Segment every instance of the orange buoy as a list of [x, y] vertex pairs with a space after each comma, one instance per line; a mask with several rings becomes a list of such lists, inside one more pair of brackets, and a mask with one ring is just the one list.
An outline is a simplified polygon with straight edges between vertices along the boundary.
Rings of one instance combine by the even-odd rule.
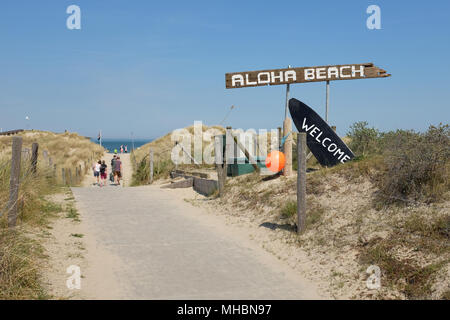
[[275, 150], [271, 152], [270, 152], [267, 157], [265, 161], [265, 164], [268, 169], [276, 173], [281, 171], [284, 168], [285, 164], [285, 157], [284, 153], [276, 150]]

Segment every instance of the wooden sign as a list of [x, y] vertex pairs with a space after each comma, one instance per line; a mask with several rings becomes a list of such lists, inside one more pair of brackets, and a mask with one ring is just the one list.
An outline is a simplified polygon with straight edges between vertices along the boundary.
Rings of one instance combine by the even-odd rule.
[[230, 73], [225, 73], [226, 89], [234, 88], [249, 87], [272, 85], [278, 85], [296, 83], [302, 83], [324, 81], [363, 79], [389, 77], [385, 70], [375, 66], [371, 63], [365, 63], [361, 64], [339, 65], [294, 68], [254, 71]]
[[293, 98], [289, 100], [289, 108], [292, 119], [299, 132], [305, 132], [307, 135], [307, 146], [322, 166], [333, 166], [345, 162], [354, 158], [354, 154], [327, 123], [311, 108], [299, 100]]

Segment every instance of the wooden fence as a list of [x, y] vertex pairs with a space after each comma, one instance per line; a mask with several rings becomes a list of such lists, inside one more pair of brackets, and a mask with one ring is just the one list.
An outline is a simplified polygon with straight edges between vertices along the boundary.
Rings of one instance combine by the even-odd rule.
[[[5, 208], [0, 211], [0, 218], [6, 213], [9, 227], [15, 227], [19, 210], [23, 205], [19, 196], [21, 173], [21, 169], [24, 161], [29, 162], [29, 169], [23, 175], [22, 179], [30, 175], [38, 175], [39, 143], [33, 143], [31, 150], [27, 148], [22, 148], [23, 140], [21, 136], [12, 136], [12, 151], [10, 167], [9, 197]], [[76, 167], [68, 168], [62, 167], [60, 168], [54, 163], [47, 150], [42, 151], [43, 158], [41, 162], [44, 164], [44, 169], [47, 173], [52, 175], [56, 183], [65, 186], [72, 186], [79, 185], [82, 181], [89, 168], [88, 164], [84, 161], [84, 168], [80, 163]], [[88, 160], [92, 163], [94, 155]], [[59, 176], [58, 171], [61, 173]]]

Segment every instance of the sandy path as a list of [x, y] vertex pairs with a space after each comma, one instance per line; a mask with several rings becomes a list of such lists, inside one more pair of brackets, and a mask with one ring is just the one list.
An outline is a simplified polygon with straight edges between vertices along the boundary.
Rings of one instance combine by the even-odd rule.
[[[133, 172], [130, 158], [130, 154], [119, 154], [120, 158], [122, 162], [122, 182], [123, 180], [122, 186], [130, 186], [132, 179], [132, 172]], [[111, 171], [111, 160], [113, 157], [113, 153], [105, 153], [100, 160], [104, 160], [107, 166], [108, 177], [107, 182], [107, 186], [114, 186], [109, 180], [109, 174]], [[92, 170], [89, 170], [84, 179], [81, 185], [82, 187], [86, 187], [93, 186], [93, 184], [97, 180], [94, 178]]]
[[180, 199], [171, 190], [161, 189], [156, 185], [130, 188], [106, 187], [72, 188], [83, 223], [87, 227], [86, 239], [89, 243], [85, 257], [88, 263], [87, 269], [83, 271], [82, 296], [89, 298], [166, 299], [297, 299], [320, 298], [314, 285], [304, 280], [270, 254], [255, 245], [216, 218]]

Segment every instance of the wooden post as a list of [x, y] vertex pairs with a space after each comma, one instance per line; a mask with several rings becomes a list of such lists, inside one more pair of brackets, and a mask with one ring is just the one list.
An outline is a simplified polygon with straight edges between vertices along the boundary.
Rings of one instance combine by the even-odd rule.
[[72, 173], [71, 168], [68, 169], [69, 179], [69, 186], [72, 186], [73, 185], [72, 180]]
[[150, 147], [149, 156], [149, 182], [150, 184], [153, 183], [154, 165], [153, 160], [154, 153], [152, 149]]
[[292, 137], [291, 130], [292, 126], [290, 118], [286, 118], [283, 124], [284, 130], [283, 134], [285, 138], [287, 135], [287, 137], [285, 141], [283, 150], [284, 150], [285, 157], [286, 161], [284, 170], [283, 171], [283, 175], [286, 176], [290, 176], [292, 173]]
[[14, 227], [16, 224], [18, 208], [18, 199], [20, 176], [21, 157], [22, 147], [22, 137], [18, 136], [12, 137], [12, 156], [11, 160], [10, 181], [10, 192], [7, 207], [8, 227]]
[[40, 148], [38, 147], [38, 143], [33, 143], [32, 146], [31, 166], [31, 172], [34, 174], [36, 174], [37, 168], [38, 150]]
[[306, 140], [306, 133], [302, 132], [303, 133], [298, 133], [297, 140], [297, 159], [298, 163], [297, 178], [297, 232], [299, 233], [303, 232], [306, 226], [306, 147], [307, 149]]
[[62, 168], [62, 182], [63, 186], [66, 186], [66, 181], [65, 168]]
[[224, 194], [224, 189], [226, 176], [226, 172], [224, 171], [224, 167], [226, 167], [223, 154], [223, 140], [221, 135], [217, 136], [215, 136], [215, 160], [218, 177], [219, 198], [220, 196], [221, 198]]

